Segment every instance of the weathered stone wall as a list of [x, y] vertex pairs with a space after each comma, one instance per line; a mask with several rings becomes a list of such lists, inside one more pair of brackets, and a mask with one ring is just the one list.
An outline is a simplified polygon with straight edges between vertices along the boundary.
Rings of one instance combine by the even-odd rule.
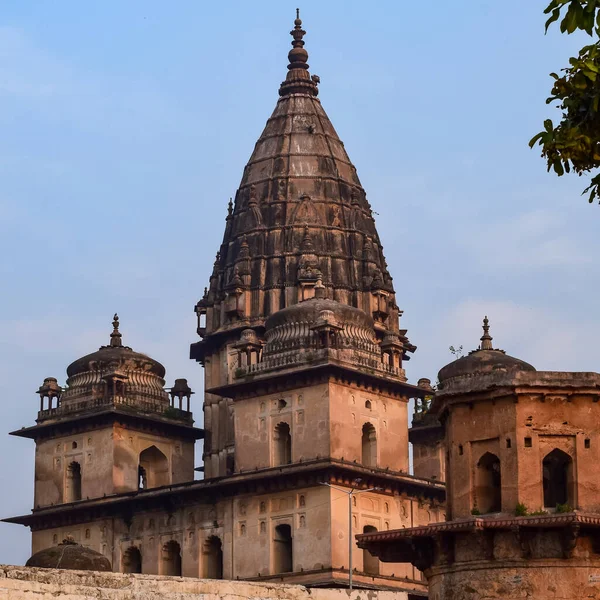
[[596, 599], [600, 598], [600, 562], [582, 559], [566, 561], [558, 559], [551, 560], [527, 561], [515, 559], [493, 562], [483, 561], [479, 564], [455, 565], [450, 569], [439, 569], [430, 574], [429, 583], [429, 600], [489, 600], [493, 599], [512, 600], [522, 599], [533, 600], [565, 600]]
[[[55, 600], [60, 597], [69, 600], [175, 600], [197, 599], [201, 596], [203, 600], [240, 600], [244, 599], [283, 600], [343, 600], [348, 598], [347, 590], [327, 589], [308, 589], [302, 586], [212, 580], [144, 575], [131, 575], [5, 566], [0, 566], [0, 597], [12, 600]], [[352, 600], [408, 600], [407, 593], [366, 590], [354, 590]]]

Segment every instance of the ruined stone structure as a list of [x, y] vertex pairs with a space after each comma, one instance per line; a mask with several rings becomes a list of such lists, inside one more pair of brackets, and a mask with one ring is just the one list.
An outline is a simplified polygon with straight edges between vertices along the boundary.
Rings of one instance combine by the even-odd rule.
[[[480, 348], [440, 369], [438, 391], [426, 415], [417, 415], [414, 429], [424, 428], [417, 436], [437, 435], [436, 427], [443, 428], [446, 459], [447, 522], [359, 536], [359, 545], [386, 561], [410, 561], [427, 575], [431, 600], [473, 600], [497, 598], [528, 598], [532, 600], [600, 598], [600, 480], [596, 469], [600, 458], [600, 373], [538, 372], [533, 366], [493, 348], [486, 316]], [[431, 435], [426, 432], [423, 424], [429, 423]]]
[[[196, 600], [239, 600], [245, 598], [268, 600], [346, 600], [348, 596], [345, 589], [308, 589], [303, 586], [261, 582], [221, 581], [152, 575], [142, 575], [84, 571], [54, 570], [0, 565], [0, 597], [12, 600]], [[353, 591], [353, 600], [410, 600], [407, 593], [396, 591], [378, 591], [369, 589]]]
[[[110, 344], [70, 365], [65, 390], [49, 377], [39, 391], [42, 402], [36, 425], [14, 432], [36, 441], [36, 489], [33, 513], [8, 520], [32, 527], [34, 552], [56, 545], [67, 536], [107, 557], [115, 571], [215, 578], [286, 581], [314, 586], [345, 586], [349, 575], [348, 535], [422, 525], [445, 518], [442, 466], [423, 468], [423, 476], [409, 475], [408, 399], [430, 397], [430, 387], [409, 385], [403, 363], [415, 349], [399, 325], [399, 310], [370, 207], [356, 171], [318, 98], [318, 77], [309, 74], [301, 20], [296, 18], [286, 80], [280, 86], [278, 103], [255, 147], [227, 213], [224, 235], [205, 294], [196, 306], [199, 341], [191, 345], [191, 357], [205, 366], [204, 431], [193, 426], [189, 386], [179, 379], [169, 393], [164, 387], [165, 370], [157, 361], [123, 346], [116, 316]], [[406, 560], [398, 564], [382, 563], [353, 544], [354, 585], [425, 594], [423, 575]], [[193, 481], [193, 445], [204, 436], [204, 480]]]

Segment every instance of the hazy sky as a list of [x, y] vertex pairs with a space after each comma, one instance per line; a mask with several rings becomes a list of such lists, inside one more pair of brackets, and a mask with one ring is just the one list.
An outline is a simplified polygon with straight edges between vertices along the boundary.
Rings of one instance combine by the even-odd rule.
[[[119, 311], [125, 343], [160, 360], [167, 368], [167, 385], [184, 376], [198, 392], [202, 386], [201, 368], [188, 360], [189, 344], [196, 340], [193, 308], [207, 282], [222, 235], [228, 198], [234, 195], [247, 159], [276, 102], [279, 83], [284, 79], [296, 1], [227, 2], [157, 1], [100, 2], [11, 0], [3, 2], [0, 26], [0, 228], [2, 293], [0, 319], [0, 386], [3, 400], [1, 448], [4, 490], [0, 502], [1, 516], [28, 513], [33, 503], [33, 442], [3, 434], [34, 422], [39, 401], [34, 392], [45, 377], [54, 376], [63, 384], [68, 363], [108, 342], [112, 314]], [[552, 83], [547, 73], [562, 68], [581, 40], [543, 34], [543, 2], [472, 0], [441, 2], [305, 0], [301, 5], [311, 72], [321, 76], [320, 98], [356, 166], [373, 208], [410, 339], [419, 349], [407, 368], [412, 383], [424, 375], [435, 381], [437, 371], [452, 358], [448, 346], [476, 347], [483, 315], [489, 314], [495, 344], [544, 370], [596, 370], [600, 356], [595, 297], [598, 292], [600, 208], [579, 196], [585, 180], [547, 175], [538, 151], [529, 151], [527, 143], [551, 111], [544, 102]], [[22, 564], [29, 555], [30, 531], [15, 525], [1, 525], [0, 562]], [[192, 397], [200, 420], [201, 394]]]

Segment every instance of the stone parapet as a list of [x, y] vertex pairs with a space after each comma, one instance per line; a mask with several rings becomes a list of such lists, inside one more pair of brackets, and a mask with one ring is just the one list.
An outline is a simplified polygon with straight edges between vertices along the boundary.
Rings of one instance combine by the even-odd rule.
[[[41, 600], [62, 598], [70, 600], [197, 600], [200, 596], [204, 600], [242, 600], [246, 598], [269, 600], [342, 600], [349, 597], [347, 591], [342, 589], [309, 589], [303, 586], [176, 577], [46, 569], [0, 565], [0, 597], [12, 600]], [[353, 590], [352, 600], [408, 600], [408, 593], [395, 591]]]

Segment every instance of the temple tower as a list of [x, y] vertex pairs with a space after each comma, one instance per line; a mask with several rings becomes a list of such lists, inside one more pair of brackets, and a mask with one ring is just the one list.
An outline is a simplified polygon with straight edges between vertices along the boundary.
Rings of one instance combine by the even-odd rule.
[[[263, 343], [265, 320], [277, 311], [314, 296], [317, 282], [323, 286], [326, 298], [360, 309], [373, 320], [375, 335], [390, 365], [400, 368], [414, 348], [399, 325], [400, 312], [373, 218], [373, 213], [354, 167], [318, 98], [318, 77], [309, 74], [301, 19], [297, 18], [291, 33], [293, 39], [286, 78], [279, 88], [279, 100], [246, 165], [234, 202], [229, 204], [223, 241], [218, 251], [209, 285], [195, 309], [198, 316], [198, 333], [203, 340], [192, 345], [191, 356], [205, 365], [205, 471], [207, 478], [233, 473], [234, 438], [232, 405], [229, 399], [207, 391], [232, 382], [237, 369], [246, 366], [238, 360], [255, 360]], [[241, 332], [247, 328], [255, 332], [258, 345], [252, 352], [240, 355], [236, 348]]]
[[[381, 530], [429, 521], [443, 514], [443, 486], [409, 476], [407, 403], [410, 397], [422, 398], [430, 391], [407, 383], [403, 363], [415, 349], [399, 325], [400, 312], [371, 209], [357, 174], [318, 97], [319, 78], [309, 74], [301, 19], [295, 18], [287, 75], [279, 90], [279, 100], [247, 163], [234, 202], [229, 204], [224, 235], [204, 297], [196, 304], [200, 342], [192, 345], [191, 356], [205, 365], [205, 472], [207, 479], [235, 477], [247, 473], [279, 473], [289, 491], [237, 496], [236, 502], [245, 507], [234, 523], [241, 552], [234, 571], [245, 579], [255, 573], [278, 580], [342, 586], [348, 577], [348, 512], [343, 493], [355, 489], [353, 524], [354, 532]], [[408, 565], [381, 565], [354, 545], [352, 559], [357, 585], [390, 586], [422, 590], [421, 574]], [[289, 549], [282, 559], [281, 548]]]
[[410, 560], [427, 574], [431, 600], [469, 600], [526, 597], [535, 600], [600, 597], [600, 486], [596, 466], [600, 458], [600, 375], [596, 373], [544, 372], [493, 347], [486, 316], [480, 348], [440, 369], [439, 388], [430, 410], [445, 429], [448, 522], [360, 537], [359, 545], [386, 561]]
[[[35, 467], [34, 510], [188, 481], [194, 478], [194, 441], [202, 436], [202, 431], [194, 428], [189, 403], [191, 391], [184, 380], [178, 380], [170, 395], [164, 388], [165, 369], [160, 363], [123, 345], [118, 316], [115, 315], [109, 344], [73, 362], [67, 369], [67, 381], [64, 389], [59, 386], [56, 378], [46, 378], [38, 390], [40, 405], [36, 425], [15, 431], [12, 435], [34, 439], [36, 444]], [[33, 551], [45, 548], [53, 543], [42, 530], [33, 534]]]

